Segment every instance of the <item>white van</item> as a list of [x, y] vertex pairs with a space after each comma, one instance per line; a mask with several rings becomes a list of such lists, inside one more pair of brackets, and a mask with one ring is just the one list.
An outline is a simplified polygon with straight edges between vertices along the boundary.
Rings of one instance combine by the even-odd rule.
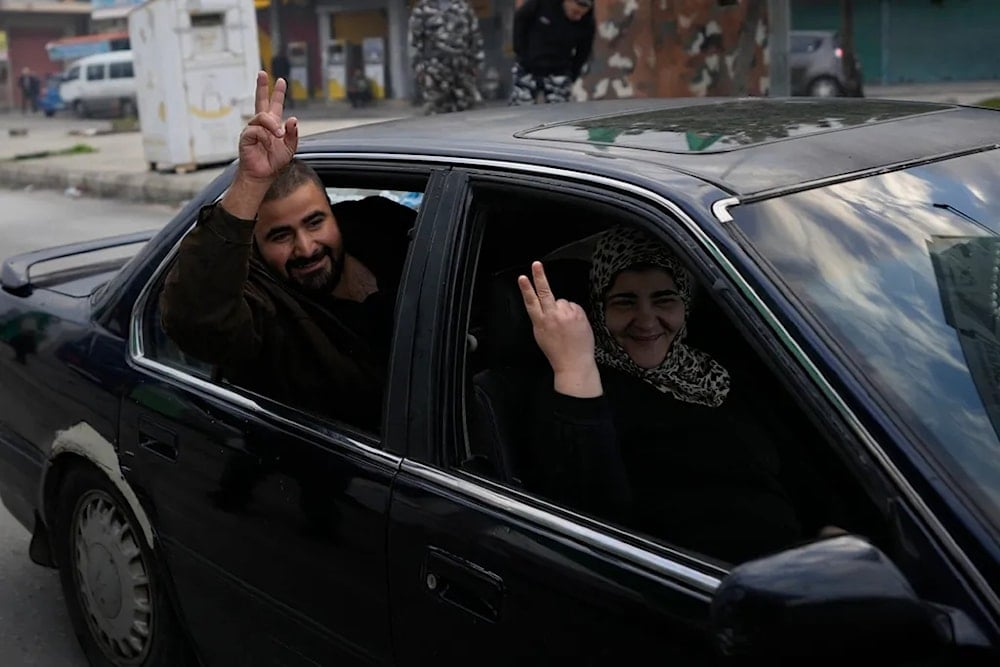
[[60, 95], [68, 108], [72, 110], [77, 116], [82, 117], [95, 113], [110, 114], [122, 116], [135, 116], [137, 108], [136, 101], [137, 85], [134, 73], [132, 52], [128, 50], [118, 50], [87, 56], [72, 63], [65, 72], [60, 87]]

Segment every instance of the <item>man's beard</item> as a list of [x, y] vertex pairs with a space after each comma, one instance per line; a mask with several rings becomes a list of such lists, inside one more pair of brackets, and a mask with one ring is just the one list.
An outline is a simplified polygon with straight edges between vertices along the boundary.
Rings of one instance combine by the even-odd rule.
[[[314, 296], [328, 296], [339, 283], [343, 272], [343, 249], [335, 255], [334, 249], [323, 245], [320, 250], [312, 256], [307, 258], [292, 259], [286, 262], [285, 269], [291, 283], [302, 291]], [[304, 276], [298, 277], [293, 273], [294, 269], [305, 266], [322, 258], [328, 256], [330, 267], [315, 270]]]

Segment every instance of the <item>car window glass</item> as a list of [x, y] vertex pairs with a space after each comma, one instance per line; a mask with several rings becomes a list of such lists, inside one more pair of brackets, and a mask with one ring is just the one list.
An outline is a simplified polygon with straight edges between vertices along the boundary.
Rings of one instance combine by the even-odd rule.
[[818, 49], [822, 40], [814, 36], [796, 35], [792, 35], [790, 39], [790, 51], [793, 53], [809, 53]]
[[[143, 319], [144, 329], [143, 341], [145, 348], [144, 352], [147, 357], [178, 371], [188, 374], [203, 380], [210, 380], [213, 375], [213, 365], [186, 354], [172, 341], [163, 329], [160, 318], [160, 304], [158, 298], [152, 298], [147, 304], [147, 310]], [[157, 289], [156, 294], [161, 290]]]
[[95, 80], [103, 80], [105, 77], [105, 67], [102, 63], [101, 65], [88, 65], [86, 69], [86, 78], [88, 81]]
[[[478, 250], [467, 323], [463, 324], [466, 345], [456, 365], [464, 389], [456, 399], [466, 420], [458, 427], [451, 465], [653, 539], [729, 563], [780, 545], [785, 548], [816, 535], [822, 524], [864, 525], [865, 534], [876, 534], [865, 495], [827, 447], [814, 426], [700, 283], [691, 278], [688, 315], [674, 283], [653, 288], [617, 288], [623, 293], [601, 304], [606, 314], [598, 320], [592, 295], [600, 270], [592, 263], [598, 238], [611, 228], [633, 230], [650, 221], [607, 204], [486, 188], [476, 199], [471, 216], [485, 226]], [[554, 298], [578, 304], [600, 348], [612, 353], [597, 357], [604, 391], [599, 398], [570, 397], [555, 390], [552, 366], [539, 348], [516, 281], [536, 258], [544, 263]], [[708, 405], [720, 391], [715, 371], [660, 375], [627, 366], [627, 356], [677, 330], [678, 322], [684, 326], [683, 347], [692, 351], [676, 368], [692, 363], [725, 369], [727, 390], [719, 406]], [[670, 396], [670, 386], [682, 392], [683, 400]], [[660, 238], [654, 247], [667, 248], [667, 238]], [[599, 321], [608, 329], [603, 342]], [[825, 495], [833, 479], [837, 487]]]
[[71, 81], [75, 80], [79, 77], [80, 69], [79, 67], [71, 67], [65, 75], [64, 80]]
[[1000, 232], [1000, 151], [993, 150], [733, 208], [736, 222], [801, 305], [810, 312], [854, 364], [854, 370], [886, 403], [899, 424], [957, 479], [957, 483], [995, 528], [1000, 530], [1000, 389], [1000, 330], [998, 326], [1000, 247], [995, 240]]
[[[165, 286], [161, 283], [146, 304], [144, 354], [150, 359], [231, 389], [242, 390], [290, 405], [294, 409], [341, 422], [370, 434], [378, 432], [381, 403], [366, 406], [374, 416], [369, 421], [339, 408], [357, 396], [332, 396], [326, 373], [335, 374], [339, 364], [350, 363], [358, 397], [376, 396], [384, 385], [394, 321], [395, 303], [409, 242], [422, 198], [423, 181], [409, 180], [406, 188], [338, 185], [324, 189], [333, 206], [343, 256], [336, 261], [333, 254], [326, 255], [344, 284], [361, 285], [364, 291], [335, 298], [331, 290], [309, 291], [289, 284], [296, 269], [285, 263], [280, 273], [270, 267], [253, 240], [250, 290], [234, 304], [233, 313], [250, 313], [245, 327], [251, 327], [254, 357], [229, 360], [226, 348], [215, 352], [199, 350], [197, 341], [172, 340], [164, 331], [159, 302]], [[268, 241], [280, 244], [289, 232], [278, 225]], [[303, 230], [314, 224], [311, 218], [303, 223]]]
[[121, 62], [119, 63], [110, 63], [109, 70], [110, 78], [114, 79], [125, 78], [131, 78], [134, 76], [133, 71], [133, 66], [131, 62]]

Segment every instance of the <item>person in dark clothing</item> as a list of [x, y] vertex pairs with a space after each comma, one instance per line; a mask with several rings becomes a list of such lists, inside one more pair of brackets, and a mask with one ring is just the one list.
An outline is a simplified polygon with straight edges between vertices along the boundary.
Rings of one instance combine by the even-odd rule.
[[591, 54], [596, 27], [592, 9], [594, 0], [528, 0], [515, 11], [513, 34], [513, 48], [516, 59], [513, 71], [513, 87], [510, 101], [512, 105], [533, 104], [541, 92], [546, 103], [569, 101], [573, 84], [579, 77]]
[[371, 82], [362, 70], [359, 68], [354, 71], [348, 86], [347, 96], [353, 108], [369, 105], [373, 100], [373, 94], [371, 86]]
[[[290, 73], [291, 75], [290, 61], [283, 48], [279, 48], [275, 52], [271, 60], [271, 75], [275, 81], [280, 78], [285, 80], [287, 85], [291, 85]], [[288, 108], [294, 108], [294, 99], [290, 92], [286, 95], [285, 104]]]
[[837, 504], [796, 448], [762, 426], [743, 398], [752, 387], [735, 387], [728, 371], [707, 354], [684, 343], [693, 279], [662, 244], [637, 229], [619, 227], [606, 232], [597, 243], [590, 272], [591, 316], [580, 305], [554, 298], [540, 262], [532, 264], [534, 284], [524, 275], [517, 278], [536, 340], [553, 370], [537, 388], [534, 435], [523, 477], [527, 487], [579, 510], [608, 518], [673, 543], [733, 564], [788, 548], [816, 535], [837, 535]]
[[413, 6], [409, 22], [409, 38], [415, 82], [425, 103], [425, 113], [432, 114], [462, 111], [475, 107], [481, 100], [477, 82], [485, 56], [482, 33], [474, 9], [464, 0], [420, 0]]
[[381, 196], [331, 205], [320, 177], [309, 166], [292, 158], [298, 142], [297, 119], [282, 120], [285, 80], [279, 79], [270, 98], [266, 72], [258, 73], [255, 114], [239, 138], [239, 165], [233, 182], [220, 203], [203, 207], [196, 226], [184, 239], [160, 297], [161, 319], [165, 331], [184, 353], [218, 366], [227, 380], [299, 408], [326, 415], [374, 432], [379, 429], [395, 298], [416, 212]]
[[29, 107], [32, 113], [37, 112], [38, 108], [38, 100], [40, 92], [40, 80], [38, 76], [34, 74], [29, 67], [24, 67], [21, 74], [18, 79], [18, 86], [21, 93], [22, 105], [22, 113], [27, 113]]

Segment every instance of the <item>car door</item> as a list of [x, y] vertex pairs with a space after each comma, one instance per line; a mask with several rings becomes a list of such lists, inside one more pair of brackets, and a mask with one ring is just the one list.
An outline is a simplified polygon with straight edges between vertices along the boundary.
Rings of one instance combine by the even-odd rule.
[[[391, 659], [385, 582], [386, 520], [390, 485], [400, 458], [388, 451], [388, 440], [307, 414], [257, 395], [215, 381], [212, 369], [182, 354], [159, 327], [157, 291], [166, 271], [161, 271], [138, 302], [133, 344], [136, 372], [124, 390], [120, 429], [125, 476], [145, 501], [176, 591], [181, 615], [206, 664], [276, 665], [383, 664]], [[397, 336], [412, 340], [413, 318], [405, 313], [397, 321]], [[419, 278], [423, 263], [418, 257], [409, 262], [403, 285]], [[394, 367], [405, 374], [409, 360], [397, 356]], [[424, 206], [416, 224], [421, 225], [433, 207]]]
[[414, 345], [425, 352], [411, 374], [411, 418], [408, 424], [410, 450], [393, 485], [389, 533], [389, 577], [396, 662], [417, 665], [472, 659], [478, 664], [509, 665], [528, 658], [534, 665], [557, 661], [601, 665], [651, 655], [658, 661], [682, 665], [709, 665], [715, 656], [706, 631], [710, 598], [724, 571], [717, 564], [657, 545], [639, 536], [597, 522], [447, 463], [451, 445], [465, 438], [448, 427], [464, 420], [453, 418], [462, 402], [446, 398], [464, 391], [456, 381], [465, 351], [475, 347], [452, 315], [468, 311], [469, 285], [475, 270], [475, 205], [462, 172], [451, 176], [453, 228], [439, 235], [434, 256], [442, 258], [429, 264], [419, 304], [438, 304], [437, 314], [418, 330]]

